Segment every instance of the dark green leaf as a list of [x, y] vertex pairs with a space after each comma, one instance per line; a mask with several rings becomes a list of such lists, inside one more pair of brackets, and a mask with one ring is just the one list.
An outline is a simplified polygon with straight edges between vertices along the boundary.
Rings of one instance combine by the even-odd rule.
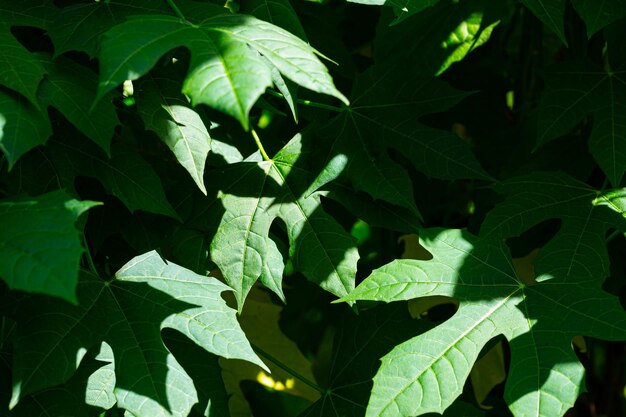
[[90, 208], [100, 203], [89, 201], [78, 201], [59, 191], [35, 197], [0, 200], [0, 277], [4, 279], [10, 288], [52, 295], [76, 303], [76, 288], [78, 277], [79, 262], [84, 251], [81, 240], [81, 234], [74, 225], [79, 216]]
[[563, 43], [567, 45], [567, 39], [566, 41], [564, 30], [563, 15], [565, 11], [565, 0], [522, 0], [522, 3], [527, 7], [549, 28], [558, 36]]
[[626, 1], [622, 0], [600, 0], [592, 3], [582, 0], [572, 0], [572, 4], [587, 26], [587, 34], [590, 37], [598, 31], [613, 22], [625, 16], [626, 16]]

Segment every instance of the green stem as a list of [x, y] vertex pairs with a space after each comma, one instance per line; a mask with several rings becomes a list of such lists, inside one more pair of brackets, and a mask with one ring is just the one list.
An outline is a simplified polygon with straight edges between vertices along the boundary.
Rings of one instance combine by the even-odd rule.
[[327, 394], [328, 390], [321, 387], [308, 379], [296, 371], [282, 363], [271, 355], [263, 350], [255, 344], [251, 344], [254, 350], [259, 354], [299, 380], [322, 394], [323, 395]]
[[607, 243], [611, 241], [622, 233], [620, 230], [615, 230], [606, 240]]
[[271, 159], [266, 152], [258, 135], [254, 129], [251, 129], [251, 133], [255, 141], [257, 146], [260, 151], [262, 156], [265, 161], [270, 161]]
[[174, 12], [174, 13], [182, 19], [186, 21], [187, 20], [182, 12], [175, 3], [174, 0], [166, 0], [166, 1], [170, 7]]
[[[345, 110], [340, 107], [335, 106], [322, 103], [315, 102], [308, 100], [300, 99], [296, 99], [296, 102], [310, 107], [314, 107], [328, 110], [336, 112], [341, 112]], [[270, 90], [268, 90], [268, 93], [275, 96], [275, 97], [284, 98], [283, 94]]]
[[99, 275], [98, 274], [95, 264], [92, 259], [85, 235], [83, 233], [83, 242], [85, 249], [85, 254], [90, 271], [92, 271], [95, 275]]

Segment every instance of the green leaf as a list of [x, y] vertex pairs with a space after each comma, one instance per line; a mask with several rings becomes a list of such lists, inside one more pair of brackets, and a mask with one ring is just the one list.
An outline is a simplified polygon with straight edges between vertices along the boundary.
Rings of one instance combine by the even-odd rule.
[[546, 90], [542, 97], [539, 108], [539, 129], [537, 145], [541, 146], [556, 138], [569, 132], [587, 116], [593, 115], [593, 126], [589, 142], [589, 148], [592, 154], [613, 185], [618, 186], [626, 170], [626, 134], [621, 127], [626, 124], [626, 72], [607, 72], [588, 63], [569, 62], [552, 68], [546, 72]]
[[60, 57], [52, 61], [46, 57], [42, 57], [41, 61], [45, 68], [47, 74], [38, 91], [38, 99], [44, 107], [51, 106], [58, 110], [75, 126], [110, 156], [110, 144], [116, 127], [119, 123], [115, 107], [110, 99], [99, 101], [90, 112], [89, 110], [95, 96], [97, 85], [97, 77], [92, 71], [85, 67], [77, 64], [70, 60]]
[[249, 14], [259, 19], [270, 23], [282, 28], [307, 42], [307, 37], [298, 17], [289, 0], [245, 0], [241, 2], [240, 13]]
[[565, 37], [563, 16], [565, 11], [565, 0], [522, 0], [522, 3], [532, 11], [548, 28], [554, 32], [565, 45], [567, 45], [567, 41]]
[[307, 171], [303, 165], [308, 153], [301, 137], [297, 134], [271, 161], [255, 162], [244, 162], [232, 165], [216, 174], [225, 181], [220, 191], [221, 208], [214, 204], [191, 221], [206, 230], [213, 230], [213, 226], [205, 226], [216, 218], [221, 220], [211, 244], [211, 259], [217, 264], [230, 286], [234, 288], [240, 311], [247, 294], [257, 279], [282, 298], [281, 284], [284, 265], [283, 258], [275, 242], [269, 237], [269, 229], [277, 217], [284, 221], [289, 241], [289, 255], [296, 269], [300, 271], [309, 279], [335, 295], [343, 296], [353, 288], [358, 256], [354, 239], [321, 208], [320, 194], [304, 195], [309, 180]]
[[189, 72], [183, 86], [183, 92], [189, 96], [194, 105], [202, 103], [233, 116], [247, 129], [249, 110], [259, 97], [272, 83], [270, 68], [260, 59], [259, 54], [263, 55], [285, 76], [298, 84], [316, 92], [332, 95], [347, 102], [345, 98], [334, 86], [327, 70], [315, 55], [315, 51], [307, 44], [288, 32], [273, 25], [245, 15], [219, 15], [206, 20], [200, 25], [191, 25], [173, 17], [153, 15], [132, 19], [113, 28], [104, 35], [99, 56], [101, 61], [101, 77], [98, 98], [127, 79], [134, 80], [148, 72], [162, 55], [173, 48], [184, 46], [190, 49], [192, 56]]
[[420, 123], [419, 118], [426, 114], [447, 109], [469, 94], [454, 89], [433, 79], [415, 78], [398, 82], [398, 76], [391, 72], [380, 78], [370, 71], [358, 78], [352, 100], [352, 104], [319, 133], [320, 143], [316, 161], [324, 164], [311, 189], [315, 190], [339, 177], [348, 181], [358, 190], [364, 191], [373, 197], [403, 207], [419, 217], [415, 203], [410, 179], [405, 169], [391, 159], [389, 153], [390, 148], [406, 158], [420, 171], [431, 177], [446, 179], [467, 178], [489, 179], [464, 142], [452, 133], [427, 127]]
[[198, 275], [175, 264], [166, 262], [155, 252], [150, 252], [130, 260], [109, 283], [87, 274], [82, 277], [78, 287], [79, 306], [73, 306], [51, 302], [42, 303], [40, 299], [33, 297], [22, 300], [16, 316], [28, 311], [27, 320], [18, 319], [12, 405], [26, 394], [61, 382], [73, 374], [87, 349], [104, 341], [113, 349], [116, 385], [114, 391], [118, 406], [137, 416], [186, 416], [198, 398], [192, 380], [161, 340], [161, 328], [175, 329], [206, 350], [219, 356], [247, 360], [267, 369], [253, 351], [236, 321], [235, 311], [227, 306], [220, 294], [229, 288], [214, 278]]
[[402, 25], [385, 26], [386, 20], [381, 19], [374, 42], [374, 57], [377, 67], [382, 68], [390, 67], [396, 70], [403, 69], [406, 73], [405, 77], [410, 77], [416, 73], [426, 76], [439, 75], [446, 71], [453, 63], [463, 60], [475, 49], [489, 40], [492, 31], [499, 21], [489, 7], [490, 3], [480, 0], [470, 0], [461, 2], [442, 2], [410, 18]]
[[8, 24], [12, 26], [30, 26], [44, 29], [48, 29], [51, 22], [58, 10], [54, 5], [53, 0], [26, 0], [15, 2], [8, 0], [3, 0], [0, 4], [0, 22]]
[[52, 133], [50, 124], [46, 114], [39, 110], [25, 99], [12, 92], [0, 88], [0, 148], [4, 153], [9, 163], [10, 169], [21, 156], [36, 146], [44, 144]]
[[71, 198], [61, 190], [36, 197], [29, 197], [0, 200], [0, 275], [10, 288], [52, 295], [76, 303], [76, 289], [80, 259], [84, 251], [81, 241], [81, 233], [74, 225], [79, 216], [87, 210], [99, 204], [91, 201], [79, 201]]
[[44, 69], [36, 57], [14, 38], [10, 31], [10, 24], [0, 22], [0, 83], [5, 86], [25, 96], [35, 107], [39, 107], [36, 96], [37, 88], [44, 75]]
[[413, 320], [404, 304], [397, 303], [392, 305], [386, 305], [362, 312], [358, 316], [351, 314], [343, 316], [334, 337], [332, 360], [334, 365], [329, 368], [328, 383], [325, 395], [300, 415], [304, 417], [361, 416], [366, 406], [372, 386], [372, 379], [379, 364], [379, 358], [388, 351], [389, 346], [404, 342], [412, 334], [424, 332], [428, 328], [424, 320]]
[[155, 132], [174, 154], [179, 162], [189, 173], [202, 192], [206, 195], [206, 189], [203, 178], [206, 159], [211, 147], [211, 137], [201, 117], [191, 106], [189, 102], [180, 92], [180, 88], [177, 82], [167, 77], [148, 76], [136, 86], [138, 91], [134, 96], [141, 116], [147, 129]]
[[[601, 281], [605, 274], [587, 265], [572, 265], [583, 259], [572, 252], [552, 257], [537, 274], [551, 275], [550, 279], [527, 286], [517, 277], [507, 250], [501, 239], [477, 238], [461, 230], [428, 229], [420, 232], [421, 243], [434, 257], [429, 261], [397, 260], [376, 270], [344, 300], [377, 300], [386, 302], [435, 295], [456, 298], [460, 303], [458, 310], [451, 318], [434, 329], [397, 346], [382, 359], [382, 365], [376, 376], [366, 416], [410, 416], [433, 412], [442, 413], [461, 393], [472, 366], [481, 350], [491, 339], [501, 334], [509, 340], [511, 351], [511, 364], [505, 390], [505, 398], [514, 416], [561, 416], [571, 407], [584, 386], [584, 370], [572, 349], [572, 337], [579, 335], [611, 340], [626, 340], [626, 316], [617, 299], [600, 290]], [[567, 262], [575, 267], [569, 274]]]
[[138, 153], [114, 143], [111, 149], [111, 159], [107, 158], [101, 151], [85, 141], [64, 138], [64, 142], [54, 141], [54, 146], [51, 150], [58, 169], [63, 170], [72, 178], [77, 175], [84, 175], [96, 178], [103, 184], [109, 193], [119, 198], [130, 211], [143, 210], [168, 216], [179, 221], [179, 216], [168, 201], [166, 197], [159, 178], [152, 168]]
[[85, 403], [92, 406], [109, 410], [115, 405], [116, 401], [114, 391], [116, 382], [114, 361], [114, 357], [112, 349], [106, 342], [102, 342], [99, 352], [94, 359], [104, 364], [88, 377], [85, 392]]
[[440, 0], [348, 0], [355, 3], [370, 5], [388, 5], [392, 7], [396, 15], [396, 18], [392, 24], [396, 24], [411, 16], [437, 4]]
[[602, 0], [591, 3], [581, 0], [572, 0], [572, 4], [580, 16], [586, 24], [588, 37], [590, 37], [598, 31], [613, 22], [620, 19], [626, 15], [626, 1], [622, 0]]

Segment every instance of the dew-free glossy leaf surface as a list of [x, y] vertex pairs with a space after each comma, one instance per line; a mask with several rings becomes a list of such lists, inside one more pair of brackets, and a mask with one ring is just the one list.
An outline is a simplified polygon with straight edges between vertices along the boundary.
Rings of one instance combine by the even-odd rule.
[[37, 299], [25, 300], [22, 305], [30, 308], [29, 318], [20, 322], [16, 345], [20, 350], [15, 359], [12, 405], [27, 393], [64, 381], [73, 373], [84, 355], [83, 351], [104, 341], [113, 349], [116, 383], [114, 391], [118, 406], [136, 415], [167, 416], [186, 416], [198, 397], [191, 379], [176, 359], [166, 348], [161, 338], [161, 328], [175, 329], [209, 352], [225, 357], [247, 360], [266, 368], [252, 350], [235, 318], [235, 311], [227, 306], [220, 294], [229, 288], [213, 277], [200, 276], [173, 263], [164, 261], [156, 252], [150, 252], [133, 259], [117, 272], [113, 281], [107, 282], [88, 274], [82, 276], [78, 289], [79, 306], [44, 303]]
[[475, 237], [461, 230], [428, 229], [420, 232], [421, 244], [435, 256], [430, 261], [398, 260], [376, 270], [345, 299], [391, 301], [438, 295], [457, 298], [461, 305], [452, 317], [434, 329], [397, 346], [382, 359], [382, 365], [376, 376], [366, 416], [409, 416], [433, 412], [441, 413], [460, 395], [471, 368], [483, 346], [491, 339], [501, 334], [508, 338], [511, 349], [511, 364], [504, 397], [515, 416], [561, 416], [572, 406], [579, 393], [584, 389], [584, 370], [575, 355], [571, 343], [573, 336], [582, 335], [613, 340], [626, 339], [626, 315], [616, 299], [599, 289], [602, 279], [601, 271], [579, 268], [569, 275], [564, 269], [564, 257], [553, 258], [541, 273], [553, 275], [550, 280], [527, 286], [517, 277], [507, 250], [502, 241]]
[[319, 193], [305, 196], [309, 171], [300, 167], [308, 152], [303, 150], [302, 137], [297, 135], [269, 161], [233, 164], [217, 175], [228, 180], [220, 193], [221, 207], [211, 207], [197, 217], [195, 222], [210, 223], [224, 209], [220, 223], [211, 244], [211, 258], [219, 267], [229, 284], [234, 288], [240, 310], [250, 288], [258, 279], [282, 297], [281, 282], [285, 262], [276, 244], [269, 236], [269, 229], [276, 218], [280, 218], [285, 224], [289, 242], [289, 256], [295, 268], [300, 271], [309, 279], [337, 296], [345, 295], [353, 288], [358, 255], [353, 238], [330, 216], [322, 210]]
[[133, 19], [116, 26], [105, 34], [99, 56], [101, 60], [101, 74], [99, 97], [128, 79], [133, 80], [148, 72], [162, 55], [174, 48], [183, 46], [191, 50], [192, 58], [189, 71], [183, 86], [183, 92], [189, 96], [194, 105], [202, 103], [233, 116], [247, 129], [249, 111], [259, 97], [272, 83], [270, 68], [259, 58], [261, 53], [285, 76], [300, 85], [317, 92], [334, 96], [342, 100], [348, 101], [334, 86], [326, 68], [315, 55], [313, 49], [301, 39], [278, 27], [247, 15], [219, 15], [204, 21], [201, 25], [193, 26], [173, 17], [152, 15]]
[[81, 239], [81, 233], [75, 226], [75, 222], [82, 213], [99, 204], [92, 201], [77, 201], [60, 190], [40, 196], [0, 200], [0, 276], [10, 288], [52, 295], [76, 303], [76, 289], [80, 259], [84, 251]]

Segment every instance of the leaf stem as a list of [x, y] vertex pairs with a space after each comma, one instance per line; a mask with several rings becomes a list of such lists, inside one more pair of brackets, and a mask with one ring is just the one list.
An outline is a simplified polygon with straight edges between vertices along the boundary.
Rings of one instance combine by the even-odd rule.
[[188, 21], [182, 12], [175, 3], [174, 0], [166, 0], [166, 1], [170, 7], [174, 12], [174, 13], [182, 19], [186, 21]]
[[262, 156], [265, 161], [270, 161], [271, 159], [266, 152], [258, 135], [256, 131], [252, 128], [251, 133], [259, 150], [260, 150]]
[[612, 233], [606, 239], [606, 243], [610, 242], [611, 241], [618, 236], [623, 233], [619, 230], [616, 230]]
[[[328, 110], [336, 112], [341, 112], [345, 110], [340, 107], [335, 106], [322, 103], [315, 102], [308, 100], [300, 99], [296, 99], [297, 103], [309, 106]], [[283, 94], [270, 90], [267, 92], [275, 97], [284, 98]]]
[[86, 237], [83, 233], [83, 242], [85, 250], [85, 256], [87, 260], [88, 265], [91, 272], [98, 276], [99, 275], [94, 262], [91, 256], [88, 244], [87, 243]]
[[259, 354], [276, 365], [302, 382], [324, 395], [328, 394], [328, 390], [323, 388], [315, 383], [311, 381], [296, 371], [284, 364], [262, 349], [255, 344], [251, 344], [254, 350]]

